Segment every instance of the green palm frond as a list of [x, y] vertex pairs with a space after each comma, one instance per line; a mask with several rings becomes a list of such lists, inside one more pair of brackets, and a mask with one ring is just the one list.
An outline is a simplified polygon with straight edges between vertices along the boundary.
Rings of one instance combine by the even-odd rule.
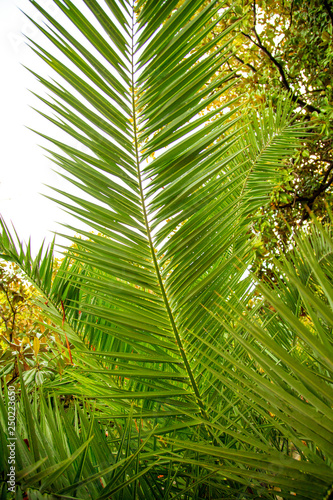
[[68, 272], [70, 268], [73, 274], [83, 267], [70, 260], [70, 256], [65, 257], [59, 266], [56, 265], [56, 260], [53, 254], [54, 248], [54, 242], [47, 248], [42, 244], [36, 256], [34, 258], [31, 253], [31, 242], [29, 241], [27, 245], [21, 242], [15, 232], [15, 237], [12, 236], [5, 222], [1, 219], [2, 232], [0, 235], [0, 256], [4, 261], [15, 263], [34, 286], [39, 293], [36, 299], [37, 303], [44, 312], [45, 316], [52, 320], [55, 329], [62, 337], [65, 331], [70, 341], [82, 348], [82, 341], [77, 335], [73, 327], [74, 319], [70, 314], [65, 314], [63, 310], [63, 306], [68, 304], [77, 306], [80, 303], [79, 296], [80, 291], [77, 283], [71, 283], [68, 279]]
[[[147, 479], [143, 476], [158, 463], [158, 458], [151, 463], [148, 468], [139, 464], [138, 456], [146, 446], [154, 430], [143, 433], [134, 420], [130, 412], [123, 430], [120, 426], [101, 424], [96, 419], [93, 408], [84, 409], [76, 402], [71, 405], [54, 397], [46, 399], [42, 396], [32, 402], [21, 379], [21, 396], [16, 402], [16, 432], [15, 436], [16, 470], [16, 495], [22, 495], [25, 491], [29, 498], [47, 498], [50, 494], [63, 498], [104, 498], [117, 491], [124, 491], [128, 498], [133, 498], [135, 488], [142, 488]], [[13, 398], [13, 392], [6, 392], [0, 402], [0, 419], [3, 424], [8, 421], [8, 400]], [[1, 487], [4, 495], [5, 478], [10, 469], [10, 449], [4, 446], [3, 467], [1, 472], [5, 473]], [[1, 428], [1, 442], [14, 443], [5, 424]], [[137, 485], [140, 477], [141, 486]], [[148, 498], [155, 498], [149, 494]], [[14, 398], [18, 398], [17, 392]]]
[[[249, 294], [242, 301], [236, 291], [237, 306], [233, 305], [221, 296], [217, 299], [217, 312], [213, 315], [219, 325], [205, 338], [198, 339], [203, 353], [203, 365], [208, 380], [213, 387], [211, 393], [223, 397], [227, 395], [230, 405], [229, 412], [225, 405], [215, 420], [228, 423], [228, 430], [221, 426], [219, 434], [223, 436], [222, 444], [226, 444], [224, 435], [229, 433], [240, 442], [252, 438], [257, 452], [265, 449], [267, 445], [276, 447], [296, 460], [289, 464], [298, 471], [292, 474], [294, 491], [299, 495], [308, 498], [324, 495], [331, 477], [332, 429], [332, 333], [331, 283], [332, 240], [329, 234], [318, 225], [310, 236], [298, 235], [297, 246], [282, 262], [276, 264], [276, 275], [278, 279], [269, 286], [259, 284], [259, 288], [266, 301], [258, 304], [260, 315], [256, 308], [248, 309]], [[283, 478], [291, 473], [281, 457], [277, 482], [273, 469], [264, 468], [274, 476], [267, 481], [280, 487], [283, 498], [288, 498], [290, 483]], [[289, 308], [291, 290], [298, 289], [299, 299], [298, 308]], [[305, 489], [310, 483], [318, 492]], [[321, 472], [327, 475], [327, 479], [319, 478]], [[304, 268], [308, 284], [304, 286]], [[250, 460], [252, 451], [243, 460]], [[307, 467], [313, 467], [312, 471], [305, 472]], [[212, 456], [219, 451], [211, 449]], [[177, 441], [177, 445], [182, 447], [183, 443]], [[272, 456], [268, 462], [274, 463]], [[238, 410], [234, 416], [235, 405]], [[275, 442], [274, 433], [278, 438]]]
[[[74, 36], [36, 2], [31, 2], [46, 17], [48, 24], [39, 28], [62, 54], [56, 57], [31, 40], [32, 47], [58, 75], [52, 82], [39, 78], [52, 94], [50, 99], [42, 99], [54, 113], [51, 121], [85, 147], [83, 151], [51, 139], [61, 152], [50, 153], [74, 185], [81, 189], [82, 196], [56, 191], [68, 198], [62, 205], [96, 233], [75, 229], [84, 238], [76, 240], [77, 248], [73, 256], [88, 269], [84, 277], [85, 290], [91, 290], [79, 306], [81, 313], [80, 327], [90, 345], [98, 337], [106, 350], [133, 352], [134, 358], [118, 364], [119, 377], [131, 379], [121, 393], [131, 399], [139, 397], [160, 400], [181, 397], [184, 403], [204, 415], [205, 409], [185, 345], [188, 329], [200, 325], [203, 308], [211, 302], [213, 293], [227, 277], [240, 277], [234, 267], [239, 257], [248, 262], [251, 256], [245, 228], [249, 227], [243, 200], [255, 198], [261, 205], [255, 188], [267, 192], [266, 176], [279, 176], [277, 165], [294, 147], [295, 138], [304, 134], [303, 128], [291, 124], [291, 107], [287, 105], [269, 113], [266, 128], [260, 128], [261, 122], [250, 127], [248, 136], [236, 131], [237, 121], [231, 111], [221, 109], [200, 117], [215, 94], [213, 88], [229, 88], [229, 75], [215, 76], [216, 71], [227, 58], [227, 41], [231, 28], [224, 33], [218, 46], [201, 47], [202, 40], [225, 13], [225, 3], [213, 1], [203, 8], [203, 1], [188, 1], [175, 11], [173, 2], [166, 2], [161, 10], [149, 2], [134, 7], [111, 2], [104, 8], [96, 1], [84, 2], [91, 12], [86, 17], [70, 0], [54, 3], [75, 26], [78, 36]], [[148, 361], [152, 353], [170, 357], [170, 375], [157, 382], [154, 375], [159, 366]], [[146, 356], [146, 362], [137, 363], [137, 355]], [[85, 46], [78, 42], [83, 36], [87, 40]], [[185, 378], [186, 388], [179, 385]], [[86, 48], [92, 44], [94, 53]]]

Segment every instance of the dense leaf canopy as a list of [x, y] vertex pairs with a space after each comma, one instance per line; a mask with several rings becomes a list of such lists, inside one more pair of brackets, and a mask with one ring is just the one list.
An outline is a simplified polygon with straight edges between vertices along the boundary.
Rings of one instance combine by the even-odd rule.
[[288, 248], [290, 230], [309, 225], [308, 207], [314, 211], [321, 221], [328, 221], [326, 204], [332, 205], [333, 164], [332, 149], [332, 84], [333, 68], [332, 64], [333, 46], [332, 28], [333, 24], [333, 5], [332, 1], [302, 0], [273, 1], [252, 0], [229, 2], [231, 11], [224, 21], [224, 25], [218, 24], [206, 39], [215, 38], [224, 27], [237, 19], [242, 18], [241, 23], [233, 32], [236, 36], [232, 43], [234, 52], [223, 68], [237, 82], [223, 98], [227, 99], [239, 95], [249, 110], [270, 99], [274, 102], [281, 94], [289, 94], [293, 100], [302, 110], [298, 119], [310, 122], [313, 134], [311, 139], [303, 142], [302, 147], [285, 164], [284, 177], [276, 186], [272, 193], [270, 206], [262, 208], [265, 220], [256, 226], [262, 237], [261, 258], [268, 258], [267, 251], [273, 251], [278, 241], [282, 248]]

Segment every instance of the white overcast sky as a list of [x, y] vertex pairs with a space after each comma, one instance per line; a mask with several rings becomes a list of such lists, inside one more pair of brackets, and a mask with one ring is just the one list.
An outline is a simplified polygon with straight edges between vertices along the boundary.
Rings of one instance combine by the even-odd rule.
[[[70, 218], [53, 202], [44, 197], [41, 193], [51, 195], [51, 191], [44, 184], [61, 186], [61, 178], [52, 171], [55, 167], [39, 146], [42, 142], [41, 138], [32, 132], [27, 127], [48, 133], [47, 123], [30, 106], [40, 107], [38, 100], [28, 91], [41, 92], [41, 87], [34, 76], [29, 73], [22, 65], [27, 66], [45, 75], [44, 66], [27, 45], [23, 34], [42, 42], [42, 37], [20, 10], [36, 16], [28, 0], [0, 0], [0, 56], [1, 66], [0, 89], [0, 142], [1, 148], [0, 171], [0, 212], [8, 225], [12, 222], [21, 239], [27, 241], [31, 235], [34, 250], [38, 248], [44, 239], [49, 243], [53, 238], [53, 231], [65, 231], [57, 222], [68, 223]], [[52, 5], [50, 0], [46, 0], [41, 4], [45, 7]], [[57, 238], [58, 243], [64, 243], [61, 239]]]

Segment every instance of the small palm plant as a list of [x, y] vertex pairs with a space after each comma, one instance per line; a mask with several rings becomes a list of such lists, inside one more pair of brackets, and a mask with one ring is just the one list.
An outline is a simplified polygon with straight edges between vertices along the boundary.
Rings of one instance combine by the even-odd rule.
[[[251, 274], [257, 236], [251, 227], [260, 207], [270, 204], [270, 192], [279, 182], [285, 159], [290, 158], [305, 135], [304, 127], [296, 120], [292, 102], [285, 98], [242, 119], [235, 102], [216, 108], [216, 102], [231, 86], [231, 75], [218, 71], [229, 56], [228, 42], [233, 26], [207, 44], [205, 37], [228, 11], [225, 1], [186, 0], [179, 8], [177, 0], [140, 0], [134, 4], [125, 0], [52, 0], [57, 10], [52, 15], [34, 0], [30, 0], [47, 22], [37, 26], [56, 50], [54, 55], [31, 39], [32, 49], [56, 72], [53, 80], [37, 76], [51, 95], [40, 99], [51, 110], [48, 119], [70, 137], [68, 143], [40, 134], [54, 146], [49, 151], [64, 176], [81, 194], [55, 189], [63, 197], [58, 202], [80, 222], [59, 272], [52, 281], [52, 255], [41, 251], [34, 261], [21, 244], [16, 245], [4, 224], [1, 243], [3, 257], [17, 263], [45, 297], [40, 304], [51, 323], [67, 361], [65, 372], [28, 393], [21, 378], [17, 433], [18, 494], [33, 498], [164, 499], [327, 498], [333, 482], [332, 465], [332, 239], [318, 224], [311, 237], [300, 235], [290, 255], [276, 263], [275, 279], [262, 287]], [[5, 423], [6, 407], [1, 406], [1, 418]]]

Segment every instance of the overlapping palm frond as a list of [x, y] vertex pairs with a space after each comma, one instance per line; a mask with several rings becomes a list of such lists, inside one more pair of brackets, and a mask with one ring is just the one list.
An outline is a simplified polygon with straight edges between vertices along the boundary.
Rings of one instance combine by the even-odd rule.
[[[89, 299], [80, 304], [81, 324], [91, 344], [99, 335], [95, 326], [97, 317], [105, 351], [118, 342], [115, 352], [122, 350], [127, 354], [126, 363], [116, 360], [119, 377], [140, 380], [126, 385], [123, 396], [163, 400], [173, 398], [177, 407], [179, 396], [187, 410], [204, 412], [200, 394], [184, 344], [187, 328], [198, 324], [203, 313], [202, 304], [207, 305], [213, 293], [227, 277], [239, 277], [233, 267], [238, 253], [249, 260], [248, 238], [245, 233], [246, 221], [242, 192], [262, 203], [250, 182], [260, 189], [268, 189], [262, 179], [265, 167], [273, 177], [279, 175], [276, 164], [291, 151], [284, 149], [301, 133], [299, 127], [291, 125], [289, 108], [279, 109], [276, 118], [271, 110], [265, 130], [256, 125], [239, 146], [239, 133], [229, 133], [235, 126], [231, 111], [215, 110], [206, 116], [198, 116], [216, 96], [213, 89], [228, 88], [230, 75], [215, 77], [215, 73], [227, 56], [223, 37], [227, 37], [231, 28], [221, 37], [221, 45], [202, 47], [201, 42], [226, 11], [224, 3], [213, 1], [203, 8], [203, 1], [187, 1], [176, 11], [172, 2], [164, 2], [161, 10], [147, 2], [132, 7], [109, 2], [105, 8], [95, 1], [84, 2], [90, 10], [90, 15], [84, 16], [70, 0], [54, 2], [79, 32], [75, 38], [36, 2], [32, 2], [48, 21], [48, 28], [41, 27], [44, 34], [69, 59], [68, 65], [32, 42], [34, 50], [61, 76], [61, 83], [42, 81], [52, 93], [53, 99], [43, 100], [57, 115], [52, 121], [86, 147], [84, 152], [50, 139], [63, 152], [53, 154], [55, 161], [71, 176], [72, 182], [84, 192], [82, 198], [64, 192], [69, 201], [60, 203], [98, 234], [77, 230], [84, 238], [77, 241], [76, 258], [91, 270], [85, 274], [85, 287], [93, 291]], [[161, 356], [171, 371], [161, 380], [154, 378], [160, 367], [150, 362], [152, 354]], [[86, 37], [86, 46], [80, 45], [78, 35]], [[95, 55], [85, 47], [93, 44]], [[67, 68], [76, 65], [77, 74]], [[100, 386], [93, 385], [90, 395]], [[241, 154], [241, 165], [235, 162]], [[75, 91], [67, 90], [69, 83]]]
[[[225, 424], [215, 428], [223, 446], [230, 440], [225, 437], [229, 434], [236, 438], [244, 456], [240, 455], [236, 458], [252, 469], [251, 478], [255, 481], [258, 469], [265, 469], [266, 481], [279, 489], [282, 498], [291, 498], [291, 494], [301, 498], [321, 498], [329, 488], [331, 480], [332, 404], [332, 289], [331, 285], [332, 241], [330, 234], [317, 224], [311, 235], [299, 235], [296, 239], [296, 248], [285, 258], [276, 263], [276, 279], [270, 286], [259, 284], [260, 296], [245, 294], [242, 299], [235, 291], [235, 306], [220, 295], [216, 298], [215, 329], [211, 328], [205, 337], [198, 339], [198, 351], [202, 353], [202, 363], [207, 381], [211, 386], [209, 397], [214, 401], [227, 399], [230, 404], [220, 409], [215, 406], [216, 421]], [[231, 466], [236, 456], [235, 450], [223, 450], [211, 447], [211, 462], [213, 457], [230, 458]], [[270, 448], [268, 464], [259, 466], [260, 452], [265, 452], [267, 444]], [[282, 452], [295, 460], [288, 462], [281, 458], [274, 459], [274, 453]], [[249, 309], [249, 297], [258, 304]], [[198, 452], [196, 445], [190, 444], [187, 449]], [[183, 448], [184, 443], [174, 440], [169, 441]], [[263, 478], [261, 470], [257, 479]], [[249, 439], [253, 440], [249, 449]], [[257, 451], [253, 455], [253, 445]], [[290, 476], [293, 484], [292, 494]]]
[[76, 334], [73, 323], [74, 317], [70, 313], [70, 309], [67, 310], [69, 314], [65, 314], [64, 310], [64, 305], [70, 304], [73, 309], [74, 303], [77, 307], [80, 302], [79, 295], [80, 291], [79, 287], [68, 280], [68, 273], [70, 268], [72, 273], [82, 272], [82, 266], [72, 261], [69, 255], [63, 259], [59, 266], [56, 264], [56, 260], [53, 254], [54, 248], [54, 241], [48, 248], [44, 248], [44, 243], [40, 248], [36, 256], [33, 257], [31, 253], [31, 242], [29, 241], [27, 245], [21, 242], [17, 234], [13, 237], [4, 221], [0, 220], [2, 231], [0, 235], [0, 258], [5, 261], [15, 263], [34, 286], [40, 295], [37, 299], [38, 304], [44, 312], [46, 317], [52, 320], [54, 329], [61, 333], [61, 337], [65, 332], [69, 340], [82, 348], [82, 339]]
[[[331, 305], [328, 281], [313, 260], [307, 264], [328, 302], [319, 314], [318, 307], [325, 299], [307, 291], [307, 282], [300, 287], [296, 262], [285, 264], [277, 280], [287, 296], [299, 289], [298, 303], [308, 310], [321, 342], [298, 317], [288, 310], [278, 289], [262, 291], [275, 313], [258, 303], [249, 313], [245, 306], [255, 288], [247, 270], [253, 258], [251, 216], [270, 201], [270, 192], [280, 179], [284, 159], [290, 157], [305, 134], [303, 126], [296, 122], [292, 102], [281, 99], [276, 108], [258, 109], [253, 117], [235, 118], [235, 102], [210, 112], [206, 108], [230, 87], [231, 74], [215, 76], [228, 55], [227, 45], [233, 25], [206, 46], [202, 41], [227, 12], [226, 3], [220, 1], [186, 0], [178, 9], [176, 0], [141, 0], [134, 5], [126, 0], [53, 0], [57, 13], [51, 15], [35, 0], [30, 1], [47, 21], [38, 27], [55, 48], [54, 54], [30, 40], [32, 48], [56, 74], [52, 80], [37, 76], [51, 96], [41, 98], [52, 114], [47, 118], [79, 146], [42, 135], [53, 145], [49, 153], [78, 194], [54, 190], [63, 197], [59, 203], [80, 222], [59, 276], [51, 282], [51, 257], [39, 255], [33, 265], [29, 253], [17, 252], [8, 236], [3, 240], [8, 257], [17, 260], [46, 296], [54, 298], [54, 320], [62, 328], [65, 322], [72, 333], [73, 361], [64, 378], [45, 384], [44, 389], [83, 401], [94, 400], [100, 421], [121, 421], [128, 416], [145, 420], [141, 460], [147, 460], [146, 474], [138, 465], [130, 472], [134, 478], [145, 477], [128, 490], [131, 498], [275, 498], [282, 490], [283, 498], [323, 496], [331, 484], [330, 452], [330, 366], [325, 356], [326, 348], [331, 348], [326, 323]], [[291, 351], [299, 335], [303, 348], [313, 350], [314, 366], [308, 367]], [[106, 485], [102, 493], [93, 490], [91, 498], [125, 498], [115, 482], [115, 490]], [[147, 481], [154, 485], [152, 496], [146, 496]], [[158, 421], [158, 437], [147, 437], [154, 427]], [[328, 422], [315, 422], [314, 411]], [[80, 424], [87, 436], [87, 424], [83, 416]], [[289, 439], [289, 447], [282, 449], [282, 444]]]
[[[148, 467], [139, 462], [140, 453], [146, 445], [153, 432], [143, 426], [142, 421], [135, 422], [130, 411], [124, 426], [105, 424], [98, 421], [93, 407], [82, 407], [78, 402], [62, 401], [55, 397], [46, 398], [41, 395], [31, 406], [24, 384], [21, 378], [21, 394], [15, 394], [16, 402], [16, 429], [14, 438], [12, 432], [7, 426], [9, 394], [6, 388], [0, 402], [0, 439], [3, 447], [0, 490], [2, 498], [6, 498], [6, 486], [12, 461], [10, 457], [10, 449], [6, 443], [14, 444], [16, 457], [15, 467], [17, 472], [15, 482], [16, 498], [22, 498], [24, 492], [30, 499], [46, 499], [51, 494], [58, 498], [106, 498], [117, 493], [124, 494], [126, 498], [134, 498], [138, 486], [147, 493], [147, 498], [154, 498], [144, 476], [154, 466], [159, 462], [158, 456]], [[13, 392], [9, 398], [13, 400]]]

